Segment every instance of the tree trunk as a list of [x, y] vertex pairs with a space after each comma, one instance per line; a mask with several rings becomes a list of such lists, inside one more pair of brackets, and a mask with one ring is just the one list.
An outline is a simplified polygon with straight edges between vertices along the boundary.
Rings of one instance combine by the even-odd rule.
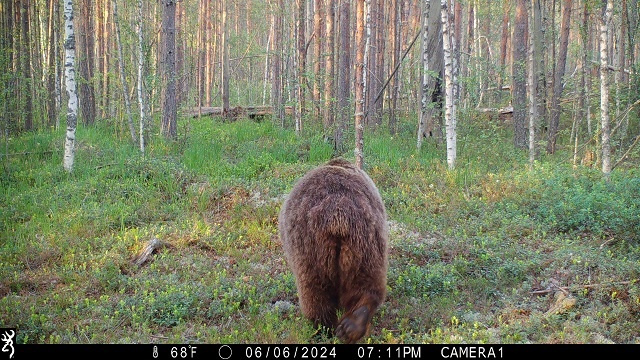
[[222, 67], [221, 76], [221, 95], [223, 112], [224, 118], [228, 117], [230, 108], [229, 81], [229, 52], [228, 35], [227, 12], [227, 1], [223, 0], [220, 4], [221, 8], [221, 35], [220, 39], [221, 55], [221, 63]]
[[78, 89], [78, 93], [80, 101], [80, 112], [81, 118], [84, 124], [89, 125], [95, 123], [96, 115], [96, 107], [95, 92], [93, 80], [94, 66], [95, 61], [94, 56], [94, 47], [95, 43], [94, 36], [93, 5], [91, 1], [87, 0], [83, 0], [80, 7], [77, 26], [78, 30], [76, 34], [80, 56], [78, 62], [80, 79]]
[[544, 86], [539, 79], [542, 77], [542, 70], [540, 61], [542, 52], [541, 42], [542, 32], [542, 23], [541, 0], [531, 0], [532, 16], [532, 26], [529, 32], [530, 43], [529, 55], [529, 72], [528, 76], [529, 96], [529, 158], [530, 166], [533, 167], [536, 153], [536, 129], [540, 112], [541, 101], [540, 96], [540, 91]]
[[325, 67], [326, 71], [325, 75], [324, 90], [325, 111], [324, 112], [324, 125], [325, 131], [330, 131], [334, 124], [334, 100], [335, 96], [334, 81], [335, 72], [334, 67], [334, 63], [335, 47], [334, 43], [335, 39], [334, 23], [335, 19], [335, 0], [327, 0], [325, 25], [326, 41], [326, 50]]
[[126, 116], [127, 114], [128, 124], [132, 141], [135, 145], [136, 141], [136, 135], [129, 95], [129, 89], [125, 73], [125, 66], [123, 56], [121, 37], [119, 21], [118, 15], [117, 0], [112, 0], [113, 6], [113, 14], [116, 36], [116, 43], [118, 52], [119, 72], [125, 106]]
[[306, 79], [306, 58], [307, 54], [306, 49], [306, 0], [297, 0], [298, 11], [297, 20], [297, 54], [298, 58], [297, 75], [297, 103], [298, 107], [296, 112], [295, 125], [296, 133], [301, 135], [303, 126], [302, 119], [305, 109], [305, 92], [307, 84]]
[[500, 45], [500, 54], [499, 73], [497, 87], [497, 96], [498, 102], [500, 102], [502, 95], [503, 79], [503, 75], [505, 71], [506, 65], [507, 45], [509, 37], [509, 19], [511, 0], [505, 0], [503, 4], [503, 16], [501, 28], [502, 29], [502, 33]]
[[49, 0], [48, 39], [48, 54], [47, 77], [47, 103], [48, 125], [53, 128], [56, 124], [58, 115], [58, 110], [56, 102], [55, 89], [56, 84], [55, 80], [56, 78], [55, 63], [57, 55], [56, 50], [57, 37], [56, 37], [58, 25], [56, 15], [59, 2], [54, 0]]
[[603, 12], [600, 27], [600, 65], [601, 95], [600, 103], [601, 109], [602, 152], [602, 172], [608, 177], [611, 171], [610, 127], [609, 110], [608, 59], [608, 52], [609, 48], [608, 37], [609, 27], [610, 27], [613, 8], [613, 0], [603, 0]]
[[515, 29], [513, 37], [513, 61], [512, 65], [513, 87], [513, 102], [514, 143], [516, 148], [527, 148], [528, 143], [527, 124], [527, 90], [526, 92], [527, 67], [526, 63], [527, 59], [527, 26], [528, 20], [526, 0], [518, 0], [516, 4], [516, 8]]
[[448, 166], [450, 170], [454, 170], [456, 163], [457, 151], [457, 147], [456, 122], [457, 124], [455, 98], [454, 65], [452, 50], [452, 36], [451, 32], [452, 28], [449, 17], [449, 8], [446, 0], [441, 0], [441, 15], [442, 27], [444, 66], [445, 94], [445, 117], [446, 137], [447, 159]]
[[21, 0], [21, 7], [20, 11], [21, 15], [21, 41], [22, 51], [20, 54], [22, 66], [22, 80], [25, 85], [21, 87], [25, 105], [24, 106], [24, 129], [28, 131], [33, 129], [33, 114], [32, 91], [33, 84], [31, 70], [32, 63], [31, 56], [32, 46], [30, 41], [29, 10], [29, 0]]
[[[401, 17], [403, 0], [396, 0], [392, 6], [393, 10], [393, 31], [394, 29], [393, 38], [393, 68], [397, 67], [400, 61], [401, 43], [401, 25], [402, 27]], [[389, 131], [393, 136], [396, 132], [397, 117], [396, 113], [397, 103], [397, 99], [399, 95], [400, 73], [399, 71], [393, 78], [393, 82], [390, 91]]]
[[350, 54], [350, 44], [351, 40], [350, 31], [350, 1], [343, 1], [340, 5], [340, 20], [339, 24], [340, 38], [340, 42], [338, 56], [338, 91], [337, 96], [338, 100], [337, 105], [337, 124], [334, 135], [335, 149], [342, 154], [343, 144], [343, 134], [350, 118], [351, 110], [351, 101], [350, 92], [351, 76], [350, 71], [351, 67]]
[[322, 73], [324, 69], [324, 63], [323, 44], [325, 43], [324, 30], [324, 17], [323, 0], [314, 0], [314, 47], [313, 49], [315, 60], [313, 68], [314, 80], [312, 94], [312, 98], [314, 105], [315, 117], [320, 118], [322, 86]]
[[283, 73], [282, 65], [283, 43], [283, 0], [277, 0], [273, 2], [274, 6], [274, 15], [273, 19], [274, 23], [274, 33], [272, 37], [273, 41], [272, 68], [272, 78], [271, 99], [275, 117], [284, 126], [283, 89]]
[[163, 0], [162, 25], [162, 49], [163, 57], [162, 61], [163, 77], [164, 83], [162, 99], [162, 122], [161, 131], [165, 138], [173, 140], [177, 139], [177, 130], [176, 123], [177, 113], [176, 90], [176, 66], [175, 43], [175, 26], [176, 4], [175, 0]]
[[147, 106], [145, 101], [144, 82], [143, 78], [145, 69], [144, 66], [145, 62], [143, 42], [143, 4], [142, 0], [138, 0], [138, 21], [139, 19], [138, 28], [138, 67], [137, 90], [140, 114], [139, 125], [139, 144], [141, 153], [145, 154], [145, 135]]
[[75, 45], [73, 15], [73, 0], [66, 0], [64, 4], [65, 34], [65, 40], [64, 44], [65, 52], [65, 82], [68, 95], [67, 127], [65, 141], [65, 148], [63, 162], [63, 167], [67, 172], [71, 172], [73, 168], [75, 155], [75, 147], [78, 104], [78, 99], [76, 90], [75, 69]]
[[563, 14], [562, 18], [560, 39], [556, 69], [554, 76], [554, 82], [553, 95], [551, 101], [551, 115], [549, 123], [548, 134], [547, 152], [553, 154], [556, 149], [556, 143], [559, 126], [559, 122], [561, 110], [560, 105], [560, 99], [562, 95], [563, 84], [563, 80], [565, 69], [569, 36], [570, 18], [572, 4], [572, 0], [563, 0]]
[[356, 166], [362, 170], [364, 163], [363, 157], [364, 137], [364, 99], [363, 95], [364, 89], [363, 78], [364, 70], [364, 24], [365, 20], [364, 15], [364, 0], [356, 0], [356, 13], [355, 52], [356, 50], [355, 59], [356, 66], [355, 69], [355, 152], [354, 150]]
[[423, 0], [422, 27], [422, 39], [420, 52], [422, 57], [421, 86], [421, 110], [419, 120], [417, 139], [417, 148], [420, 149], [425, 135], [427, 116], [427, 112], [429, 104], [429, 90], [428, 86], [429, 82], [429, 66], [428, 43], [430, 31], [434, 30], [429, 28], [429, 22], [430, 0]]

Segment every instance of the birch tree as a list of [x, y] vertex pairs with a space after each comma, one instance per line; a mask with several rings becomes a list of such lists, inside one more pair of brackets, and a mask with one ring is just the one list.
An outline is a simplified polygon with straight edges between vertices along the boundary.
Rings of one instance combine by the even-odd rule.
[[429, 29], [428, 24], [430, 5], [430, 0], [424, 0], [423, 4], [422, 23], [423, 21], [422, 27], [421, 58], [422, 62], [421, 91], [421, 109], [419, 121], [417, 140], [417, 148], [420, 149], [421, 147], [425, 132], [429, 93], [428, 89], [429, 73], [429, 62], [428, 49]]
[[355, 139], [356, 141], [354, 150], [356, 166], [363, 170], [364, 118], [364, 85], [363, 81], [364, 67], [364, 24], [365, 20], [364, 15], [364, 0], [356, 0], [356, 10], [355, 55]]
[[145, 99], [143, 75], [144, 75], [144, 51], [143, 43], [144, 45], [143, 30], [143, 4], [142, 0], [138, 0], [138, 20], [139, 18], [138, 27], [138, 66], [137, 89], [140, 115], [139, 124], [139, 145], [141, 153], [145, 154], [145, 135], [146, 113], [146, 103]]
[[453, 52], [451, 28], [452, 27], [449, 18], [449, 7], [446, 0], [441, 0], [441, 14], [443, 45], [443, 52], [445, 87], [445, 120], [446, 138], [447, 160], [448, 166], [451, 171], [455, 168], [457, 154], [456, 115], [455, 93], [454, 72]]
[[608, 73], [609, 69], [608, 62], [608, 54], [609, 46], [608, 35], [613, 9], [613, 0], [603, 0], [603, 11], [600, 26], [600, 37], [599, 41], [600, 49], [600, 77], [601, 83], [600, 87], [601, 93], [601, 97], [600, 101], [601, 111], [602, 155], [602, 172], [607, 176], [611, 173], [610, 125], [609, 114], [609, 94]]
[[65, 40], [64, 44], [65, 52], [65, 83], [68, 95], [67, 130], [66, 129], [65, 148], [63, 162], [63, 167], [67, 172], [71, 172], [73, 168], [75, 155], [75, 146], [78, 106], [77, 87], [75, 77], [75, 45], [73, 15], [73, 0], [66, 0], [64, 6], [65, 34]]

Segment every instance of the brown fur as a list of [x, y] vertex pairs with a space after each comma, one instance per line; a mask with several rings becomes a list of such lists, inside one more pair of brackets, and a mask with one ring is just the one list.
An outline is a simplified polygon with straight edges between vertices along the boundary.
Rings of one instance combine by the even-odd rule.
[[[302, 313], [314, 322], [335, 330], [336, 334], [343, 342], [352, 343], [362, 338], [367, 332], [371, 318], [386, 296], [388, 229], [386, 211], [378, 190], [369, 176], [346, 160], [334, 159], [324, 165], [310, 171], [296, 184], [283, 205], [279, 217], [279, 229], [285, 254], [296, 279]], [[344, 315], [338, 322], [337, 309], [344, 309]]]

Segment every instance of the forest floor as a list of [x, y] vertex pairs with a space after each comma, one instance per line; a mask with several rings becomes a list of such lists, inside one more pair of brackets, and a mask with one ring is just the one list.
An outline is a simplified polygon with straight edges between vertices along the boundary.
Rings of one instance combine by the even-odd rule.
[[[180, 139], [172, 144], [153, 138], [144, 158], [127, 140], [125, 127], [108, 124], [79, 128], [75, 170], [70, 175], [62, 170], [63, 130], [31, 133], [3, 141], [2, 173], [0, 179], [0, 324], [18, 329], [17, 343], [336, 343], [338, 339], [319, 334], [300, 313], [294, 280], [283, 257], [276, 221], [283, 200], [299, 176], [330, 159], [332, 150], [321, 135], [299, 137], [267, 120], [257, 123], [246, 119], [230, 123], [205, 118], [180, 121]], [[387, 299], [373, 318], [371, 334], [362, 341], [370, 343], [640, 343], [640, 171], [636, 168], [617, 168], [606, 182], [598, 170], [571, 166], [568, 152], [543, 157], [530, 170], [526, 153], [513, 148], [509, 128], [501, 124], [469, 122], [460, 126], [458, 164], [455, 171], [447, 171], [444, 148], [428, 142], [417, 151], [411, 125], [392, 138], [385, 131], [365, 133], [365, 168], [380, 190], [389, 215], [391, 236]], [[134, 264], [135, 257], [154, 238], [166, 244], [141, 266]]]

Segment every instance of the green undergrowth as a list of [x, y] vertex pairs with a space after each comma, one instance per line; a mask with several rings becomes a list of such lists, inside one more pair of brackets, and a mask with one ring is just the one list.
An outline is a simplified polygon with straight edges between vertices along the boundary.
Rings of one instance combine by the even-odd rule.
[[[298, 135], [268, 120], [224, 122], [207, 118], [190, 121], [177, 142], [151, 141], [144, 156], [109, 125], [79, 128], [75, 170], [70, 175], [62, 170], [62, 131], [42, 131], [4, 140], [0, 188], [0, 326], [18, 328], [17, 343], [277, 343], [338, 342], [335, 338], [318, 331], [300, 314], [294, 280], [283, 257], [277, 229], [277, 218], [281, 203], [295, 181], [308, 170], [330, 159], [334, 150], [320, 135]], [[387, 299], [375, 315], [371, 333], [362, 341], [376, 343], [426, 342], [447, 343], [533, 343], [640, 342], [640, 173], [635, 168], [615, 170], [607, 181], [597, 170], [567, 165], [563, 154], [542, 159], [529, 170], [526, 153], [513, 149], [508, 129], [495, 125], [461, 128], [457, 170], [448, 171], [443, 146], [427, 140], [419, 151], [409, 130], [392, 137], [382, 130], [365, 133], [365, 168], [379, 187], [389, 213], [391, 240]], [[154, 238], [165, 243], [143, 266], [134, 265], [134, 258]], [[342, 156], [354, 160], [349, 150]]]

